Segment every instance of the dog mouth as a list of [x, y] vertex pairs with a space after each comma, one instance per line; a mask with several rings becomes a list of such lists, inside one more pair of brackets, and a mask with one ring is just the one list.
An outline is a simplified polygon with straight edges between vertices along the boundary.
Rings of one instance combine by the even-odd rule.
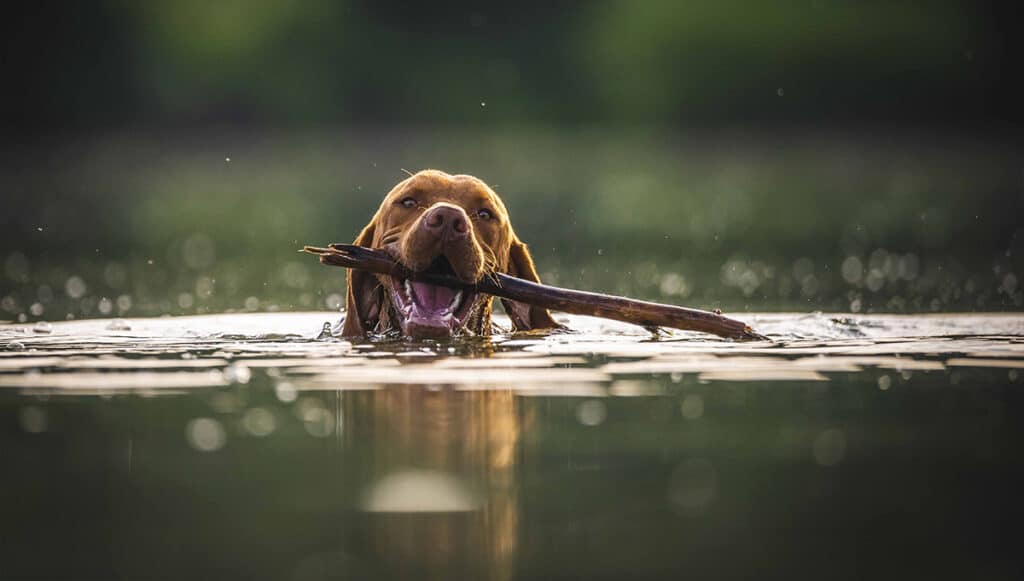
[[[406, 278], [390, 277], [390, 288], [396, 313], [405, 336], [416, 338], [432, 338], [447, 337], [464, 328], [473, 310], [478, 295], [476, 291], [467, 288], [455, 289]], [[433, 263], [422, 272], [454, 276], [455, 272], [446, 257], [442, 255], [435, 259]]]

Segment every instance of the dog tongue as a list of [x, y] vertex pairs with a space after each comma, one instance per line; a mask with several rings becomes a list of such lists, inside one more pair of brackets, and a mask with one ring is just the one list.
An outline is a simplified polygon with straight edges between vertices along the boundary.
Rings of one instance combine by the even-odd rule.
[[411, 282], [412, 288], [416, 305], [425, 311], [432, 312], [438, 312], [446, 309], [450, 307], [457, 291], [446, 287], [437, 286], [421, 282]]

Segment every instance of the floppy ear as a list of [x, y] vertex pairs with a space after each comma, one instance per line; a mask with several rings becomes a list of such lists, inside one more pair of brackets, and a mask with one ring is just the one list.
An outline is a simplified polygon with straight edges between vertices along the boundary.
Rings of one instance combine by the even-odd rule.
[[[347, 269], [346, 312], [342, 330], [342, 337], [365, 337], [366, 333], [371, 330], [380, 314], [381, 299], [379, 295], [382, 291], [378, 281], [371, 273], [353, 269]], [[352, 244], [368, 247], [372, 246], [376, 225], [377, 215], [369, 222]]]
[[[554, 321], [547, 309], [532, 306], [528, 304], [501, 298], [502, 304], [516, 331], [522, 331], [536, 329], [550, 329], [561, 328], [563, 327]], [[510, 250], [507, 273], [512, 276], [533, 282], [539, 283], [540, 281], [531, 256], [525, 244], [514, 237]]]

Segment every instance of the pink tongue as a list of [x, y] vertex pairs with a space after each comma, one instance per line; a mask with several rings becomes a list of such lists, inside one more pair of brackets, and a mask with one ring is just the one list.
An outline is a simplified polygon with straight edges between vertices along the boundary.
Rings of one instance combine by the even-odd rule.
[[414, 296], [414, 300], [417, 306], [426, 311], [433, 312], [437, 312], [447, 308], [451, 305], [457, 291], [446, 287], [437, 286], [419, 282], [411, 282]]

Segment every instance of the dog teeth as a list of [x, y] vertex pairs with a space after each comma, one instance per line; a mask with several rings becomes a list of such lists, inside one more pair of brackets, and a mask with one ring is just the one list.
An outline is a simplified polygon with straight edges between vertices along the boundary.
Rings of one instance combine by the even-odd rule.
[[454, 312], [460, 306], [462, 298], [462, 290], [459, 290], [456, 294], [451, 304], [450, 310]]
[[407, 294], [407, 297], [411, 299], [413, 296], [413, 292], [411, 284], [408, 278], [404, 282], [405, 289]]

